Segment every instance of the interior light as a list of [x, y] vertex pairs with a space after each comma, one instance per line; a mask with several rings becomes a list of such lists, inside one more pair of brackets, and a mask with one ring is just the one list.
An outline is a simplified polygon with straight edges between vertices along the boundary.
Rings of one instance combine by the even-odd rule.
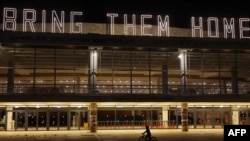
[[181, 53], [179, 56], [178, 54], [178, 58], [181, 59], [182, 57]]

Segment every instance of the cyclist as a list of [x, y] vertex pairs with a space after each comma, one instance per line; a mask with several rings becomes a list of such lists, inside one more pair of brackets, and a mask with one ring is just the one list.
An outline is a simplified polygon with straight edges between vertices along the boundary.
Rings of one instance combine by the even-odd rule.
[[142, 134], [146, 133], [146, 139], [149, 140], [151, 139], [151, 133], [148, 125], [146, 125], [146, 129]]

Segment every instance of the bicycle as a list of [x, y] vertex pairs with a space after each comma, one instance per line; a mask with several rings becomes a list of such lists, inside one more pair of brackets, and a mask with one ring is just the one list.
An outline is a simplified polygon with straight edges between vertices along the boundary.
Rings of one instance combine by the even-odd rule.
[[143, 135], [139, 137], [139, 141], [157, 141], [157, 138], [155, 136], [151, 136], [150, 139], [147, 138], [145, 134], [146, 133], [140, 133]]

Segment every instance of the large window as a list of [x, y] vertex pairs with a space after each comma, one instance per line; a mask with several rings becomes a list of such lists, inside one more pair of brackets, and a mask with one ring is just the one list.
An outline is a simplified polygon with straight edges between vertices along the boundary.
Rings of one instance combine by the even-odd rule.
[[[185, 62], [185, 76], [183, 76], [183, 69], [181, 61], [179, 57], [180, 52], [176, 50], [168, 50], [156, 51], [148, 49], [147, 50], [139, 48], [134, 50], [106, 49], [97, 49], [98, 56], [96, 61], [97, 65], [95, 69], [96, 80], [92, 83], [99, 93], [104, 94], [144, 94], [189, 95], [200, 95], [207, 94], [211, 95], [224, 94], [250, 94], [249, 75], [250, 67], [249, 52], [236, 52], [225, 50], [211, 51], [213, 50], [187, 50]], [[90, 67], [91, 62], [89, 48], [57, 48], [49, 46], [42, 47], [16, 48], [3, 48], [2, 52], [6, 57], [2, 57], [0, 61], [0, 82], [1, 86], [0, 93], [3, 94], [21, 93], [54, 94], [62, 93], [73, 94], [89, 94], [90, 78], [92, 71]]]

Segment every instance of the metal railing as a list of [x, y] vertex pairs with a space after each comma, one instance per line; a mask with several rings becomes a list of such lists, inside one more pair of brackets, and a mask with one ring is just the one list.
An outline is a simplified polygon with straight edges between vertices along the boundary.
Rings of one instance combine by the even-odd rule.
[[155, 120], [149, 121], [143, 120], [145, 121], [138, 121], [134, 120], [130, 121], [120, 121], [116, 120], [118, 121], [98, 121], [98, 129], [140, 129], [145, 128], [146, 125], [149, 125], [151, 129], [152, 128], [161, 129], [166, 128], [170, 128], [168, 121]]
[[[232, 95], [232, 88], [233, 87], [229, 86], [226, 88], [221, 88], [220, 86], [216, 85], [186, 85], [185, 88], [181, 85], [168, 85], [167, 88], [162, 86], [162, 85], [130, 85], [104, 85], [100, 86], [96, 86], [97, 91], [95, 91], [96, 93], [103, 94], [162, 94], [172, 96], [184, 95], [186, 96], [215, 95], [224, 94], [228, 95]], [[50, 94], [87, 94], [91, 93], [86, 85], [54, 85], [46, 84], [40, 85], [42, 84], [36, 85], [24, 85], [20, 84], [14, 85], [14, 89], [7, 86], [7, 84], [1, 84], [0, 87], [0, 95], [11, 95], [16, 94], [14, 95], [33, 94], [39, 95]], [[241, 94], [250, 95], [250, 88], [247, 86], [240, 86], [238, 89], [238, 94]], [[167, 89], [167, 91], [163, 93], [163, 89]]]

